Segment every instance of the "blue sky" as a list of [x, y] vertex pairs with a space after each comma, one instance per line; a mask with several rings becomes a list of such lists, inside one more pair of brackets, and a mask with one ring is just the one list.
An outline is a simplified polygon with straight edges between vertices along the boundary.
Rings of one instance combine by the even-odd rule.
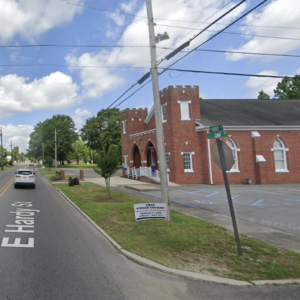
[[[86, 119], [95, 115], [100, 110], [106, 108], [150, 69], [149, 37], [146, 14], [145, 0], [131, 0], [127, 1], [109, 0], [0, 0], [0, 103], [0, 124], [3, 128], [4, 147], [8, 148], [11, 141], [22, 151], [26, 151], [29, 135], [35, 125], [56, 114], [66, 114], [73, 118], [78, 129], [84, 124]], [[241, 21], [207, 43], [198, 49], [300, 55], [300, 21], [299, 0], [269, 0]], [[207, 25], [239, 2], [227, 0], [152, 0], [153, 12], [156, 24], [155, 34], [168, 32], [170, 39], [157, 44], [158, 61], [163, 58], [174, 49], [191, 38]], [[222, 53], [195, 51], [172, 66], [175, 68], [208, 71], [279, 75], [294, 75], [300, 72], [299, 58]], [[256, 98], [261, 89], [273, 96], [273, 91], [279, 79], [198, 74], [168, 71], [159, 77], [160, 90], [170, 85], [198, 85], [200, 89], [200, 96], [205, 99], [235, 99]], [[194, 39], [185, 51], [192, 50], [224, 27], [261, 2], [263, 0], [248, 0], [207, 31]], [[145, 107], [149, 109], [153, 103], [151, 83], [120, 105], [120, 109], [131, 107]], [[163, 61], [159, 66], [166, 67], [187, 53], [182, 51], [169, 61]], [[50, 44], [69, 45], [71, 47], [45, 47]], [[120, 99], [113, 107], [139, 87], [135, 86], [126, 96]], [[22, 45], [40, 45], [35, 47], [14, 47]], [[89, 45], [101, 45], [107, 47], [81, 47]]]

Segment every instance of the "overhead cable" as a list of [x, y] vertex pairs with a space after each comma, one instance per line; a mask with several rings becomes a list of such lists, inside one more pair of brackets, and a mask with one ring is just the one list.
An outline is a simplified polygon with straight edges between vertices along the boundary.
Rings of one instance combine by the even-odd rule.
[[189, 46], [190, 42], [192, 41], [216, 23], [221, 19], [227, 15], [239, 6], [247, 0], [243, 0], [230, 9], [214, 21], [203, 29], [197, 34], [195, 35], [188, 41], [179, 46], [179, 47], [169, 54], [163, 59], [159, 61], [158, 65], [166, 59], [168, 60], [179, 52], [184, 48], [188, 46]]
[[[220, 34], [221, 33], [234, 24], [249, 14], [257, 8], [269, 0], [265, 0], [263, 1], [247, 12], [237, 19], [221, 30], [217, 33], [215, 34], [204, 42], [192, 50], [190, 51], [179, 59], [173, 63], [168, 67], [170, 67], [172, 66], [197, 49]], [[163, 70], [159, 75], [160, 75], [166, 71], [167, 70]]]
[[259, 74], [252, 74], [242, 73], [224, 72], [211, 71], [193, 70], [182, 69], [172, 68], [164, 68], [158, 67], [158, 69], [160, 69], [168, 71], [189, 72], [187, 73], [203, 73], [208, 74], [227, 75], [239, 76], [252, 77], [271, 78], [280, 78], [278, 79], [287, 78], [293, 78], [295, 77], [281, 75], [277, 75]]

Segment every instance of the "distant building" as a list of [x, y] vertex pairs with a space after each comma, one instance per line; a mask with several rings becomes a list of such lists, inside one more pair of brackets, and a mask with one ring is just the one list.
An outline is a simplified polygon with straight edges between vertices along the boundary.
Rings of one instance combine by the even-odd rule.
[[[228, 173], [229, 182], [233, 184], [242, 184], [248, 177], [253, 184], [282, 183], [300, 183], [300, 100], [199, 100], [199, 86], [179, 86], [175, 87], [170, 86], [160, 91], [161, 107], [167, 165], [170, 181], [180, 184], [194, 184], [198, 183], [211, 184], [219, 184], [223, 183], [222, 173], [212, 159], [211, 149], [215, 140], [207, 140], [207, 133], [212, 125], [222, 124], [228, 133], [228, 137], [223, 139], [232, 149], [235, 161], [234, 165]], [[157, 153], [156, 133], [154, 112], [153, 107], [148, 114], [147, 109], [128, 109], [121, 111], [121, 138], [123, 165], [130, 172], [123, 170], [124, 175], [128, 174], [133, 170], [143, 167], [159, 170], [159, 160]]]

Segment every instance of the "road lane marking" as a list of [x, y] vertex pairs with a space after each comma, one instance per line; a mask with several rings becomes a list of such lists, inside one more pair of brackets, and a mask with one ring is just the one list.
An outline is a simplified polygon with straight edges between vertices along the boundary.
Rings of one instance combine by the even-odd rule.
[[8, 183], [6, 183], [6, 184], [0, 191], [0, 197], [2, 197], [2, 195], [3, 195], [10, 185], [14, 180], [15, 176], [14, 175]]

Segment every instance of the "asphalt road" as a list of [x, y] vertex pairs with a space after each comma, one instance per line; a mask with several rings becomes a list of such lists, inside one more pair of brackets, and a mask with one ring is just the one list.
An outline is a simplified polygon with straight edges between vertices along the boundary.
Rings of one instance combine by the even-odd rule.
[[236, 287], [188, 280], [167, 275], [145, 268], [130, 261], [118, 253], [116, 249], [74, 208], [39, 174], [36, 174], [36, 190], [25, 188], [14, 189], [11, 181], [18, 166], [14, 169], [0, 173], [0, 227], [1, 231], [0, 264], [0, 300], [21, 300], [53, 299], [58, 300], [123, 299], [138, 300], [165, 299], [292, 299], [300, 299], [300, 285], [245, 287]]

